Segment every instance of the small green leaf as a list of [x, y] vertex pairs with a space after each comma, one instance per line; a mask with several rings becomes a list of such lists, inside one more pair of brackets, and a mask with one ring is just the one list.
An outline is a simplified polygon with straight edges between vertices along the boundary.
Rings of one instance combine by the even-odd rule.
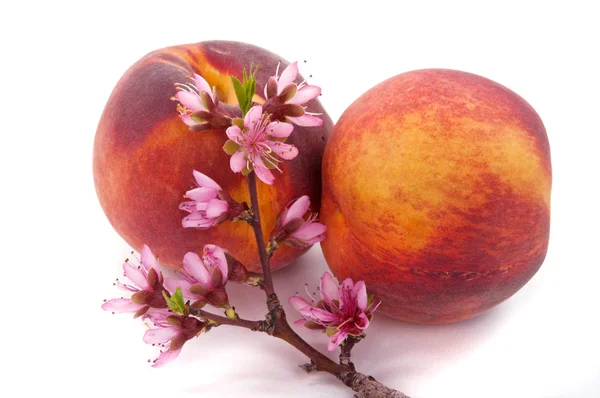
[[243, 110], [247, 107], [246, 91], [244, 87], [240, 82], [235, 76], [231, 76], [231, 78], [235, 93], [243, 116], [245, 115], [245, 111]]
[[332, 328], [330, 327], [325, 330], [326, 335], [329, 337], [331, 337], [338, 331], [337, 328]]
[[184, 314], [185, 310], [185, 303], [183, 299], [182, 291], [180, 287], [178, 287], [173, 295], [169, 298], [165, 291], [162, 292], [164, 298], [170, 310], [171, 310], [175, 313], [180, 315]]
[[235, 153], [239, 151], [240, 147], [241, 146], [232, 140], [228, 140], [223, 147], [224, 152], [229, 155], [234, 155]]
[[242, 175], [246, 176], [252, 172], [253, 171], [253, 167], [251, 165], [250, 169], [248, 166], [245, 166], [241, 171]]

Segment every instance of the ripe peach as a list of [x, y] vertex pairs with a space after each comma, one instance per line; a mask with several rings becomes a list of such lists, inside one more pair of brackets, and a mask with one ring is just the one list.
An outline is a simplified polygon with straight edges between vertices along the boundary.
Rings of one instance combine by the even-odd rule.
[[[230, 76], [241, 78], [243, 68], [258, 64], [256, 102], [263, 102], [264, 85], [282, 60], [280, 70], [288, 64], [275, 54], [250, 44], [222, 41], [211, 41], [171, 47], [155, 51], [142, 58], [129, 69], [117, 84], [108, 101], [98, 126], [94, 147], [93, 171], [96, 189], [101, 205], [114, 228], [133, 248], [140, 249], [145, 242], [160, 256], [161, 263], [174, 268], [179, 267], [186, 251], [197, 250], [209, 242], [226, 248], [252, 271], [260, 271], [256, 247], [251, 228], [243, 223], [225, 223], [205, 231], [181, 228], [181, 220], [187, 214], [177, 208], [183, 194], [194, 185], [192, 171], [196, 169], [211, 177], [238, 201], [249, 201], [245, 178], [232, 172], [229, 166], [229, 156], [221, 149], [227, 139], [224, 130], [194, 133], [178, 118], [176, 103], [169, 99], [175, 94], [174, 82], [188, 82], [192, 73], [199, 73], [217, 90], [222, 101], [232, 105], [237, 104]], [[269, 234], [280, 211], [293, 199], [308, 193], [316, 211], [319, 207], [321, 188], [321, 159], [332, 123], [318, 100], [308, 104], [308, 111], [322, 113], [323, 127], [297, 127], [287, 142], [298, 147], [300, 153], [294, 161], [280, 163], [283, 173], [276, 173], [276, 182], [271, 187], [258, 182], [259, 200], [265, 235]], [[299, 257], [303, 251], [285, 247], [276, 253], [272, 262], [272, 269], [279, 268]]]
[[547, 250], [550, 216], [551, 167], [549, 146], [544, 126], [533, 108], [514, 92], [486, 78], [460, 71], [433, 69], [409, 72], [394, 77], [370, 89], [346, 110], [334, 128], [324, 155], [321, 221], [328, 226], [327, 238], [321, 245], [330, 268], [339, 277], [365, 281], [370, 290], [382, 300], [381, 312], [398, 319], [422, 323], [445, 323], [463, 320], [474, 316], [509, 298], [530, 279], [542, 264]]

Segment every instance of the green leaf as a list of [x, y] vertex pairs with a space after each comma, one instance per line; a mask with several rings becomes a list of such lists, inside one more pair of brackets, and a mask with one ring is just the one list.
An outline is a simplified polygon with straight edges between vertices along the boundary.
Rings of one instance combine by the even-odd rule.
[[339, 329], [330, 327], [325, 330], [325, 332], [328, 337], [332, 337], [338, 330]]
[[178, 287], [175, 292], [170, 298], [164, 290], [162, 293], [170, 310], [177, 314], [182, 315], [184, 314], [186, 308], [182, 293], [181, 287]]
[[235, 153], [239, 151], [240, 147], [241, 146], [232, 140], [227, 140], [223, 147], [223, 149], [226, 154], [230, 155], [230, 156], [235, 154]]
[[[240, 108], [242, 111], [242, 116], [244, 116], [246, 112], [243, 110], [246, 108], [247, 104], [246, 94], [246, 90], [242, 84], [235, 76], [231, 76], [231, 78], [234, 89]], [[244, 73], [245, 75], [245, 70]]]

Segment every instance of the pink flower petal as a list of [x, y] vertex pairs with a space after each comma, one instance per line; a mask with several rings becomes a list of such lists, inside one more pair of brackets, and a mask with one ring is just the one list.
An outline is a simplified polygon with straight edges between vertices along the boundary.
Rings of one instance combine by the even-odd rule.
[[311, 85], [306, 85], [297, 91], [293, 98], [287, 102], [289, 103], [301, 105], [317, 97], [321, 94], [321, 88], [317, 86]]
[[179, 204], [179, 209], [182, 210], [186, 211], [190, 213], [191, 213], [197, 210], [196, 207], [196, 202], [194, 201], [187, 201]]
[[240, 144], [242, 141], [244, 137], [241, 130], [238, 126], [231, 126], [226, 129], [226, 134], [230, 139], [236, 143]]
[[187, 108], [193, 111], [201, 110], [206, 111], [206, 109], [203, 105], [199, 96], [195, 93], [190, 92], [181, 90], [177, 92], [175, 96], [180, 103]]
[[244, 119], [244, 124], [246, 127], [250, 127], [258, 123], [259, 123], [262, 118], [262, 113], [263, 111], [262, 106], [258, 105], [251, 107], [250, 109], [246, 115]]
[[150, 329], [146, 331], [143, 337], [144, 342], [148, 344], [153, 344], [164, 343], [170, 340], [178, 335], [181, 331], [174, 327], [162, 327], [160, 328], [156, 328]]
[[360, 310], [363, 311], [366, 309], [367, 304], [368, 300], [366, 286], [364, 282], [365, 281], [360, 281], [355, 284], [355, 285], [353, 289], [353, 294], [352, 294], [356, 299], [357, 305]]
[[303, 116], [297, 117], [287, 117], [288, 120], [292, 123], [298, 126], [309, 127], [320, 126], [323, 124], [323, 120], [313, 115], [305, 114]]
[[199, 283], [206, 285], [210, 282], [210, 275], [204, 264], [200, 258], [197, 254], [192, 252], [189, 252], [185, 254], [183, 261], [183, 266], [186, 271]]
[[198, 74], [194, 74], [194, 84], [198, 90], [199, 92], [204, 91], [205, 91], [210, 94], [211, 94], [212, 91], [210, 86], [206, 80], [201, 76]]
[[271, 124], [267, 124], [266, 131], [269, 136], [281, 138], [287, 138], [293, 131], [293, 124], [278, 121], [269, 123]]
[[356, 327], [362, 330], [364, 330], [369, 326], [370, 322], [368, 318], [365, 313], [361, 313], [356, 317], [355, 318], [355, 323]]
[[327, 311], [316, 307], [311, 306], [307, 308], [304, 308], [299, 312], [303, 315], [325, 323], [334, 321], [339, 320], [339, 316], [331, 313]]
[[175, 351], [171, 351], [167, 348], [166, 350], [162, 352], [156, 360], [152, 367], [157, 368], [159, 368], [171, 362], [176, 359], [179, 355], [181, 351], [181, 349]]
[[128, 262], [125, 262], [123, 265], [124, 275], [129, 279], [137, 286], [141, 289], [146, 290], [150, 288], [149, 284], [148, 284], [146, 276], [140, 267], [134, 266]]
[[202, 258], [203, 261], [208, 262], [213, 266], [220, 268], [224, 281], [227, 280], [228, 272], [228, 266], [225, 254], [222, 248], [218, 246], [210, 244], [204, 245], [204, 254]]
[[267, 145], [280, 157], [283, 159], [288, 160], [294, 159], [298, 155], [299, 151], [295, 146], [287, 144], [280, 142], [266, 141]]
[[156, 258], [149, 247], [148, 246], [144, 244], [141, 253], [141, 263], [145, 270], [149, 271], [150, 268], [154, 268], [156, 272], [160, 272], [160, 270], [158, 262]]
[[209, 177], [202, 173], [198, 171], [194, 170], [193, 173], [195, 180], [199, 187], [213, 188], [213, 189], [217, 190], [221, 190], [221, 187], [213, 180]]
[[306, 223], [302, 226], [296, 231], [289, 236], [306, 241], [309, 241], [315, 237], [323, 234], [327, 229], [326, 225], [316, 222], [309, 222], [311, 223]]
[[325, 272], [321, 278], [320, 287], [320, 292], [322, 297], [326, 302], [330, 303], [334, 300], [339, 300], [339, 285], [329, 273]]
[[274, 177], [271, 171], [265, 167], [261, 159], [259, 162], [257, 161], [254, 162], [254, 171], [259, 179], [265, 183], [269, 185], [272, 185], [274, 181]]
[[109, 311], [117, 313], [135, 313], [145, 305], [139, 305], [132, 302], [128, 299], [122, 298], [113, 299], [106, 301], [102, 306], [102, 310]]
[[205, 229], [209, 228], [213, 226], [214, 220], [212, 219], [207, 219], [203, 213], [199, 211], [195, 211], [186, 217], [182, 221], [182, 226], [185, 228], [192, 228]]
[[229, 206], [228, 206], [227, 202], [219, 199], [212, 199], [208, 201], [206, 212], [206, 216], [209, 218], [216, 218], [229, 210]]
[[348, 289], [351, 291], [354, 289], [354, 283], [352, 279], [351, 278], [347, 278], [342, 282], [341, 287], [341, 288]]
[[164, 286], [169, 292], [174, 293], [178, 287], [182, 289], [182, 295], [186, 298], [190, 299], [194, 299], [197, 297], [191, 293], [189, 289], [191, 285], [191, 283], [185, 280], [178, 279], [174, 278], [164, 278]]
[[310, 199], [306, 194], [298, 199], [288, 208], [287, 213], [283, 221], [284, 226], [291, 220], [297, 218], [302, 218], [307, 211], [310, 205]]
[[299, 311], [311, 305], [306, 301], [306, 300], [299, 296], [296, 295], [292, 296], [288, 299], [289, 304], [293, 306], [292, 307], [298, 311]]
[[214, 188], [205, 187], [201, 187], [190, 190], [186, 192], [186, 196], [194, 201], [199, 202], [208, 202], [209, 200], [217, 197], [217, 190]]
[[297, 61], [290, 63], [282, 73], [278, 80], [278, 94], [288, 85], [294, 82], [298, 74]]
[[180, 117], [181, 119], [186, 125], [191, 126], [198, 124], [199, 124], [191, 119], [190, 114], [186, 114], [188, 113], [184, 114], [181, 114]]
[[247, 165], [246, 156], [244, 152], [237, 152], [231, 156], [230, 161], [230, 167], [232, 171], [237, 173], [242, 171], [241, 170]]
[[333, 351], [345, 340], [349, 333], [343, 330], [340, 330], [337, 332], [328, 339], [328, 349], [329, 351]]

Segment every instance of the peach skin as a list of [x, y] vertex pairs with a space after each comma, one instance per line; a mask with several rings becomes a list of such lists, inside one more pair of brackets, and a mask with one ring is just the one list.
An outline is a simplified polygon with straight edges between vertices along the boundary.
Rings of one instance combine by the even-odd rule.
[[327, 239], [321, 244], [328, 264], [337, 277], [364, 280], [371, 291], [383, 301], [379, 311], [394, 318], [419, 323], [447, 323], [471, 318], [507, 299], [525, 285], [541, 266], [547, 250], [550, 220], [551, 166], [549, 144], [543, 123], [532, 107], [518, 95], [501, 85], [477, 75], [453, 70], [431, 69], [408, 72], [391, 78], [366, 92], [346, 110], [334, 128], [326, 148], [323, 163], [323, 190], [320, 221], [328, 226]]

